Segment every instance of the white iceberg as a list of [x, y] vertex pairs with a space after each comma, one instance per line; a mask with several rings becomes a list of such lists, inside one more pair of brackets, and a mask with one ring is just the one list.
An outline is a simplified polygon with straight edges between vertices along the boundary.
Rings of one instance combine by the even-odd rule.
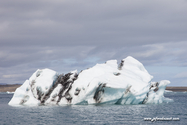
[[166, 86], [170, 83], [167, 79], [159, 82], [153, 82], [151, 81], [153, 77], [147, 72], [142, 63], [130, 56], [120, 61], [122, 62], [118, 65], [116, 60], [112, 60], [108, 61], [104, 64], [97, 64], [93, 67], [82, 71], [79, 74], [76, 70], [66, 74], [65, 75], [61, 74], [60, 75], [56, 72], [52, 70], [48, 69], [37, 70], [29, 79], [25, 81], [21, 87], [17, 88], [12, 99], [10, 100], [9, 105], [56, 105], [79, 104], [147, 104], [154, 103], [154, 104], [172, 101], [164, 97], [164, 93]]

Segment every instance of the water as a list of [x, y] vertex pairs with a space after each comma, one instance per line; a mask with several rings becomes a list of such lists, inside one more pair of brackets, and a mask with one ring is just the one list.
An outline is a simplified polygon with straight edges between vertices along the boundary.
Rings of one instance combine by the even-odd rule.
[[[24, 106], [14, 107], [8, 105], [8, 103], [14, 94], [10, 94], [2, 93], [0, 95], [0, 125], [23, 125], [27, 124], [32, 125], [45, 125], [43, 124], [52, 125], [64, 125], [75, 124], [79, 125], [86, 124], [96, 125], [101, 124], [105, 125], [112, 124], [143, 124], [141, 125], [150, 124], [158, 124], [183, 125], [187, 123], [187, 93], [177, 92], [179, 93], [172, 92], [164, 94], [165, 96], [174, 100], [175, 101], [166, 104], [138, 105], [83, 105], [61, 106], [50, 106], [28, 107]], [[155, 118], [153, 117], [163, 118], [161, 117], [168, 118], [179, 118], [181, 121], [172, 121], [174, 120], [166, 121], [158, 121], [154, 122], [148, 121], [144, 121], [144, 118]]]

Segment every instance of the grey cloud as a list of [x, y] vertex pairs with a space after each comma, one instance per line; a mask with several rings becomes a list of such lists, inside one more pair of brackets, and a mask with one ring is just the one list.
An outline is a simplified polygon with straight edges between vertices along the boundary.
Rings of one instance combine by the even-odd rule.
[[[96, 63], [102, 63], [110, 59], [115, 59], [120, 60], [130, 55], [136, 58], [146, 65], [151, 66], [169, 65], [172, 66], [187, 66], [186, 50], [187, 32], [187, 18], [186, 14], [187, 10], [187, 2], [184, 0], [168, 0], [164, 1], [154, 0], [150, 1], [146, 0], [141, 1], [137, 0], [129, 0], [125, 1], [121, 0], [117, 1], [105, 0], [101, 1], [65, 0], [34, 0], [30, 1], [20, 0], [9, 0], [7, 1], [0, 1], [0, 66], [1, 70], [0, 79], [5, 82], [9, 80], [8, 82], [21, 81], [27, 77], [25, 76], [22, 78], [14, 74], [30, 74], [38, 68], [51, 68], [60, 72], [66, 72], [74, 69], [83, 69], [92, 66]], [[72, 62], [67, 62], [68, 59], [72, 59]]]
[[[92, 45], [96, 43], [103, 46], [105, 42], [106, 43], [121, 45], [124, 42], [128, 43], [125, 45], [139, 45], [152, 43], [159, 42], [165, 42], [173, 40], [180, 40], [184, 37], [184, 33], [180, 34], [185, 31], [186, 33], [186, 17], [184, 11], [186, 10], [185, 3], [181, 6], [182, 2], [176, 2], [172, 1], [168, 6], [168, 3], [160, 3], [155, 1], [151, 2], [146, 1], [142, 2], [135, 1], [133, 2], [129, 1], [125, 2], [109, 2], [107, 1], [98, 3], [93, 1], [89, 2], [82, 1], [78, 2], [66, 2], [68, 1], [60, 3], [58, 2], [50, 3], [46, 2], [46, 3], [39, 2], [28, 3], [26, 8], [21, 4], [17, 4], [16, 11], [11, 13], [10, 17], [17, 20], [12, 22], [13, 24], [11, 25], [13, 34], [17, 34], [17, 37], [21, 37], [21, 39], [33, 39], [32, 43], [26, 42], [29, 44], [35, 43], [41, 40], [38, 44], [47, 42], [47, 45], [51, 45], [50, 41], [54, 41], [54, 43], [59, 43], [60, 45], [81, 44], [92, 44]], [[35, 16], [37, 12], [40, 16]], [[20, 32], [13, 32], [14, 30]], [[176, 8], [173, 8], [174, 4]], [[64, 42], [59, 42], [63, 40]]]

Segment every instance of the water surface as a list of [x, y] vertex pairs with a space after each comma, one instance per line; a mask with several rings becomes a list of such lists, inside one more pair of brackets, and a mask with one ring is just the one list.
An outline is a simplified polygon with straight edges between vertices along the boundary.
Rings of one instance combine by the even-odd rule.
[[[183, 125], [187, 123], [187, 93], [180, 92], [178, 93], [174, 92], [170, 92], [165, 94], [165, 96], [174, 100], [174, 102], [167, 103], [163, 104], [139, 105], [80, 105], [58, 106], [41, 106], [35, 107], [21, 106], [17, 107], [9, 106], [8, 103], [14, 94], [0, 93], [0, 125], [16, 125], [18, 124], [23, 125], [27, 124], [32, 125], [41, 125], [45, 124], [50, 125], [62, 125], [75, 124], [79, 125], [86, 124], [114, 124], [118, 125], [119, 124], [143, 124], [141, 125], [150, 124], [166, 124], [174, 125], [179, 124]], [[156, 118], [154, 117], [160, 118], [164, 117], [165, 118], [179, 118], [181, 121], [172, 121], [174, 120], [166, 121], [153, 121], [155, 122], [148, 121], [144, 121], [144, 118]]]

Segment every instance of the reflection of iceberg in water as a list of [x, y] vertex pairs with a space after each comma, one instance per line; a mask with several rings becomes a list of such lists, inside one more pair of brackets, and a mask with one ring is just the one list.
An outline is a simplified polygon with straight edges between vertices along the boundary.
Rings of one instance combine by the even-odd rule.
[[64, 75], [63, 74], [59, 75], [55, 71], [48, 69], [37, 70], [29, 79], [25, 81], [23, 85], [16, 90], [14, 95], [8, 105], [53, 105], [76, 104], [138, 104], [161, 103], [171, 101], [171, 99], [168, 99], [163, 96], [166, 86], [166, 85], [170, 83], [169, 81], [165, 80], [158, 82], [151, 82], [152, 78], [153, 78], [147, 71], [141, 63], [132, 57], [129, 56], [121, 61], [122, 62], [118, 65], [116, 60], [112, 60], [108, 61], [104, 64], [98, 64], [91, 68], [84, 70], [79, 73], [77, 71], [73, 71]]

